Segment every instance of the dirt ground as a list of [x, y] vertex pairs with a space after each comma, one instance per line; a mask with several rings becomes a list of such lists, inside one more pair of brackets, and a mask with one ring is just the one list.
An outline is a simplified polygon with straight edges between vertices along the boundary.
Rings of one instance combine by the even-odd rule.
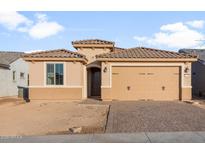
[[20, 98], [16, 97], [0, 97], [0, 105], [8, 104], [12, 104], [15, 105], [24, 103], [24, 100]]
[[23, 101], [19, 99], [13, 98], [9, 98], [4, 101], [0, 98], [0, 136], [14, 136], [35, 135], [58, 134], [64, 134], [69, 133], [69, 128], [78, 127], [82, 127], [82, 133], [100, 132], [104, 132], [107, 119], [108, 109], [109, 111], [109, 105], [88, 104], [84, 104], [77, 102], [37, 102], [23, 103]]

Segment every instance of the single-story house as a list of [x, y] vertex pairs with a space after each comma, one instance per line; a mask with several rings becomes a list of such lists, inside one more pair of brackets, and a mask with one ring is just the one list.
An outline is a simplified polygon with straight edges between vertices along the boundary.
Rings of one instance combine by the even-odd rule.
[[116, 47], [114, 42], [96, 39], [92, 39], [90, 40], [85, 40], [73, 41], [72, 44], [76, 51], [70, 51], [66, 49], [61, 49], [38, 52], [24, 55], [24, 60], [29, 61], [29, 71], [30, 77], [29, 96], [31, 100], [79, 100], [91, 97], [98, 98], [104, 100], [188, 100], [192, 98], [191, 71], [191, 63], [197, 60], [197, 56], [193, 55], [150, 48], [140, 47], [125, 49]]
[[198, 56], [198, 61], [192, 63], [192, 81], [193, 91], [193, 95], [201, 96], [205, 96], [205, 49], [180, 49], [179, 51], [180, 53], [184, 53], [193, 54]]
[[28, 64], [20, 57], [24, 54], [21, 52], [14, 52], [4, 51], [0, 51], [0, 93], [0, 97], [15, 96], [17, 96], [19, 91], [17, 90], [20, 88], [24, 88], [28, 87]]

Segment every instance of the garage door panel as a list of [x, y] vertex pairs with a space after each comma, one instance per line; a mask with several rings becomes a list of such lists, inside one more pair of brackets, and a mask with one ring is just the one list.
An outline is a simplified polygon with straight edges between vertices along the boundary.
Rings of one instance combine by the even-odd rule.
[[143, 99], [148, 100], [146, 99], [157, 100], [178, 100], [179, 98], [179, 67], [113, 67], [112, 70], [112, 95], [113, 99], [126, 100], [139, 100]]

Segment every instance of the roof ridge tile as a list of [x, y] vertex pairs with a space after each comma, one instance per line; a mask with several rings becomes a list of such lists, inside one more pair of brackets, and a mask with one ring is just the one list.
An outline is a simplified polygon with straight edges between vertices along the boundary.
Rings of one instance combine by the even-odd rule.
[[70, 43], [74, 44], [115, 44], [115, 42], [101, 39], [96, 39], [98, 38], [94, 39], [90, 39], [80, 40], [75, 40]]

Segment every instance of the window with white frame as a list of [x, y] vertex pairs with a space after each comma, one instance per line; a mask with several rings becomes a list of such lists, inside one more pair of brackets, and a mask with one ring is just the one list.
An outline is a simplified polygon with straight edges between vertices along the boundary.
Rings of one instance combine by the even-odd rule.
[[64, 65], [61, 63], [47, 63], [46, 66], [46, 84], [49, 85], [63, 85], [64, 83]]

